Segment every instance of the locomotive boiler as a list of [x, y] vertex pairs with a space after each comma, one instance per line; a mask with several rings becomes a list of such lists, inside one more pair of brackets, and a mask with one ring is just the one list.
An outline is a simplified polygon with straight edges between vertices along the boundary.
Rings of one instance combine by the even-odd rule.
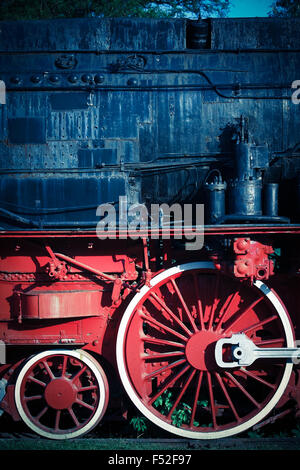
[[[298, 362], [299, 298], [300, 171], [298, 82], [300, 71], [300, 20], [275, 18], [186, 20], [168, 19], [89, 18], [9, 22], [0, 23], [0, 79], [5, 86], [5, 103], [0, 105], [0, 412], [22, 421], [37, 434], [51, 439], [69, 439], [87, 434], [120, 403], [119, 396], [125, 396], [147, 418], [161, 429], [186, 438], [211, 439], [231, 436], [288, 415], [297, 415], [299, 408]], [[142, 210], [144, 215], [135, 225], [134, 210]], [[186, 223], [185, 210], [191, 215]], [[128, 227], [135, 227], [134, 237]]]

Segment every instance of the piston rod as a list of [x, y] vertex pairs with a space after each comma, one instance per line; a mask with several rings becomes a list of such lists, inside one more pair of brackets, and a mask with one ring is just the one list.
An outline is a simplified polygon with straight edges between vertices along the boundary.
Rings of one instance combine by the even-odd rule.
[[[249, 366], [258, 359], [283, 359], [292, 360], [296, 363], [300, 362], [300, 348], [295, 347], [281, 348], [263, 348], [257, 347], [253, 341], [248, 338], [245, 334], [234, 334], [229, 338], [223, 338], [217, 341], [215, 349], [215, 358], [218, 366], [224, 368], [229, 368]], [[224, 358], [226, 355], [226, 361]]]

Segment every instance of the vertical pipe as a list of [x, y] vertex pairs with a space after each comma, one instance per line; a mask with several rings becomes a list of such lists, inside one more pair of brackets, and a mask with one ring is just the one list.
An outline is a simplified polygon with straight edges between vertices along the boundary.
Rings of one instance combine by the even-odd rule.
[[276, 183], [268, 183], [264, 185], [264, 214], [268, 216], [278, 216], [278, 199], [279, 185]]

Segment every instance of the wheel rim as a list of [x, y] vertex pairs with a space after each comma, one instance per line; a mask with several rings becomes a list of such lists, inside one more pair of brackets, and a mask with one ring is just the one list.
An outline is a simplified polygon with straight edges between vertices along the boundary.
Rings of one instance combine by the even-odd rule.
[[34, 356], [25, 362], [17, 377], [15, 388], [15, 398], [16, 406], [21, 417], [29, 428], [44, 437], [55, 439], [67, 439], [77, 437], [87, 433], [97, 425], [103, 416], [107, 406], [109, 395], [107, 379], [100, 365], [91, 355], [82, 350], [66, 351], [45, 351]]
[[249, 428], [261, 420], [273, 409], [285, 390], [292, 370], [292, 364], [278, 360], [257, 361], [249, 367], [228, 370], [219, 368], [214, 359], [214, 349], [217, 340], [223, 337], [230, 337], [232, 333], [245, 332], [259, 347], [294, 347], [293, 332], [289, 318], [282, 303], [275, 293], [259, 280], [252, 286], [246, 285], [215, 270], [211, 262], [194, 262], [174, 267], [154, 277], [148, 286], [144, 286], [127, 307], [121, 322], [117, 339], [117, 361], [122, 382], [129, 396], [140, 411], [153, 422], [165, 430], [184, 437], [199, 439], [221, 438], [239, 433]]

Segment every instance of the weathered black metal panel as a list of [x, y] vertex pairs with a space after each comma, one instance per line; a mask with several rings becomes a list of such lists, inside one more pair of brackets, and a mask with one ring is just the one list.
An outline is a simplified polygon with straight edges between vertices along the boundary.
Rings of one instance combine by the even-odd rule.
[[[0, 33], [0, 50], [9, 52], [24, 51], [53, 51], [95, 51], [118, 50], [179, 50], [185, 48], [185, 22], [181, 20], [173, 20], [165, 19], [154, 21], [147, 19], [113, 18], [109, 19], [88, 18], [86, 19], [72, 19], [14, 22], [2, 22]], [[57, 64], [65, 68], [67, 61], [57, 57]], [[6, 41], [9, 36], [10, 40]]]
[[2, 22], [0, 32], [0, 45], [1, 51], [28, 51], [50, 51], [54, 52], [59, 51], [86, 50], [105, 50], [109, 48], [110, 20], [102, 19], [61, 19], [53, 21], [33, 21], [35, 20], [20, 22]]
[[[196, 196], [198, 202], [203, 202], [203, 183], [209, 170], [214, 167], [220, 168], [227, 179], [233, 175], [234, 155], [233, 139], [241, 115], [247, 118], [249, 135], [254, 146], [261, 147], [267, 145], [269, 153], [258, 155], [259, 165], [273, 157], [275, 163], [265, 169], [265, 180], [280, 184], [292, 180], [300, 169], [300, 159], [280, 158], [282, 154], [296, 148], [299, 143], [299, 107], [291, 101], [291, 85], [300, 69], [300, 20], [264, 19], [214, 19], [197, 23], [181, 20], [107, 19], [92, 19], [15, 22], [2, 22], [0, 30], [0, 79], [5, 81], [7, 91], [7, 104], [0, 106], [0, 202], [4, 209], [20, 213], [29, 207], [28, 219], [38, 224], [86, 224], [96, 219], [95, 208], [98, 204], [117, 200], [120, 195], [126, 195], [129, 202], [158, 202], [189, 201]], [[11, 219], [0, 223], [5, 226], [15, 222]], [[81, 210], [68, 210], [79, 205]]]
[[9, 142], [13, 144], [24, 144], [35, 143], [37, 144], [46, 142], [46, 134], [45, 119], [37, 117], [25, 117], [23, 118], [12, 118], [8, 119], [8, 134]]
[[165, 19], [154, 21], [143, 19], [132, 19], [127, 18], [123, 19], [111, 19], [110, 48], [117, 50], [130, 50], [130, 49], [142, 51], [153, 50], [176, 50], [185, 48], [185, 22], [181, 20], [171, 20]]
[[50, 101], [52, 110], [56, 111], [60, 111], [65, 110], [65, 111], [79, 109], [87, 109], [88, 105], [89, 93], [74, 93], [66, 92], [64, 93], [55, 93], [50, 96]]
[[91, 168], [95, 168], [107, 165], [113, 165], [117, 163], [117, 149], [97, 149], [93, 150], [85, 149], [80, 149], [78, 152], [78, 166], [81, 168], [87, 167]]
[[245, 18], [212, 19], [211, 34], [212, 34], [211, 43], [212, 49], [228, 50], [259, 49], [264, 50], [269, 49], [278, 50], [282, 49], [287, 50], [300, 49], [299, 24], [299, 19], [276, 18], [257, 18], [253, 19]]

